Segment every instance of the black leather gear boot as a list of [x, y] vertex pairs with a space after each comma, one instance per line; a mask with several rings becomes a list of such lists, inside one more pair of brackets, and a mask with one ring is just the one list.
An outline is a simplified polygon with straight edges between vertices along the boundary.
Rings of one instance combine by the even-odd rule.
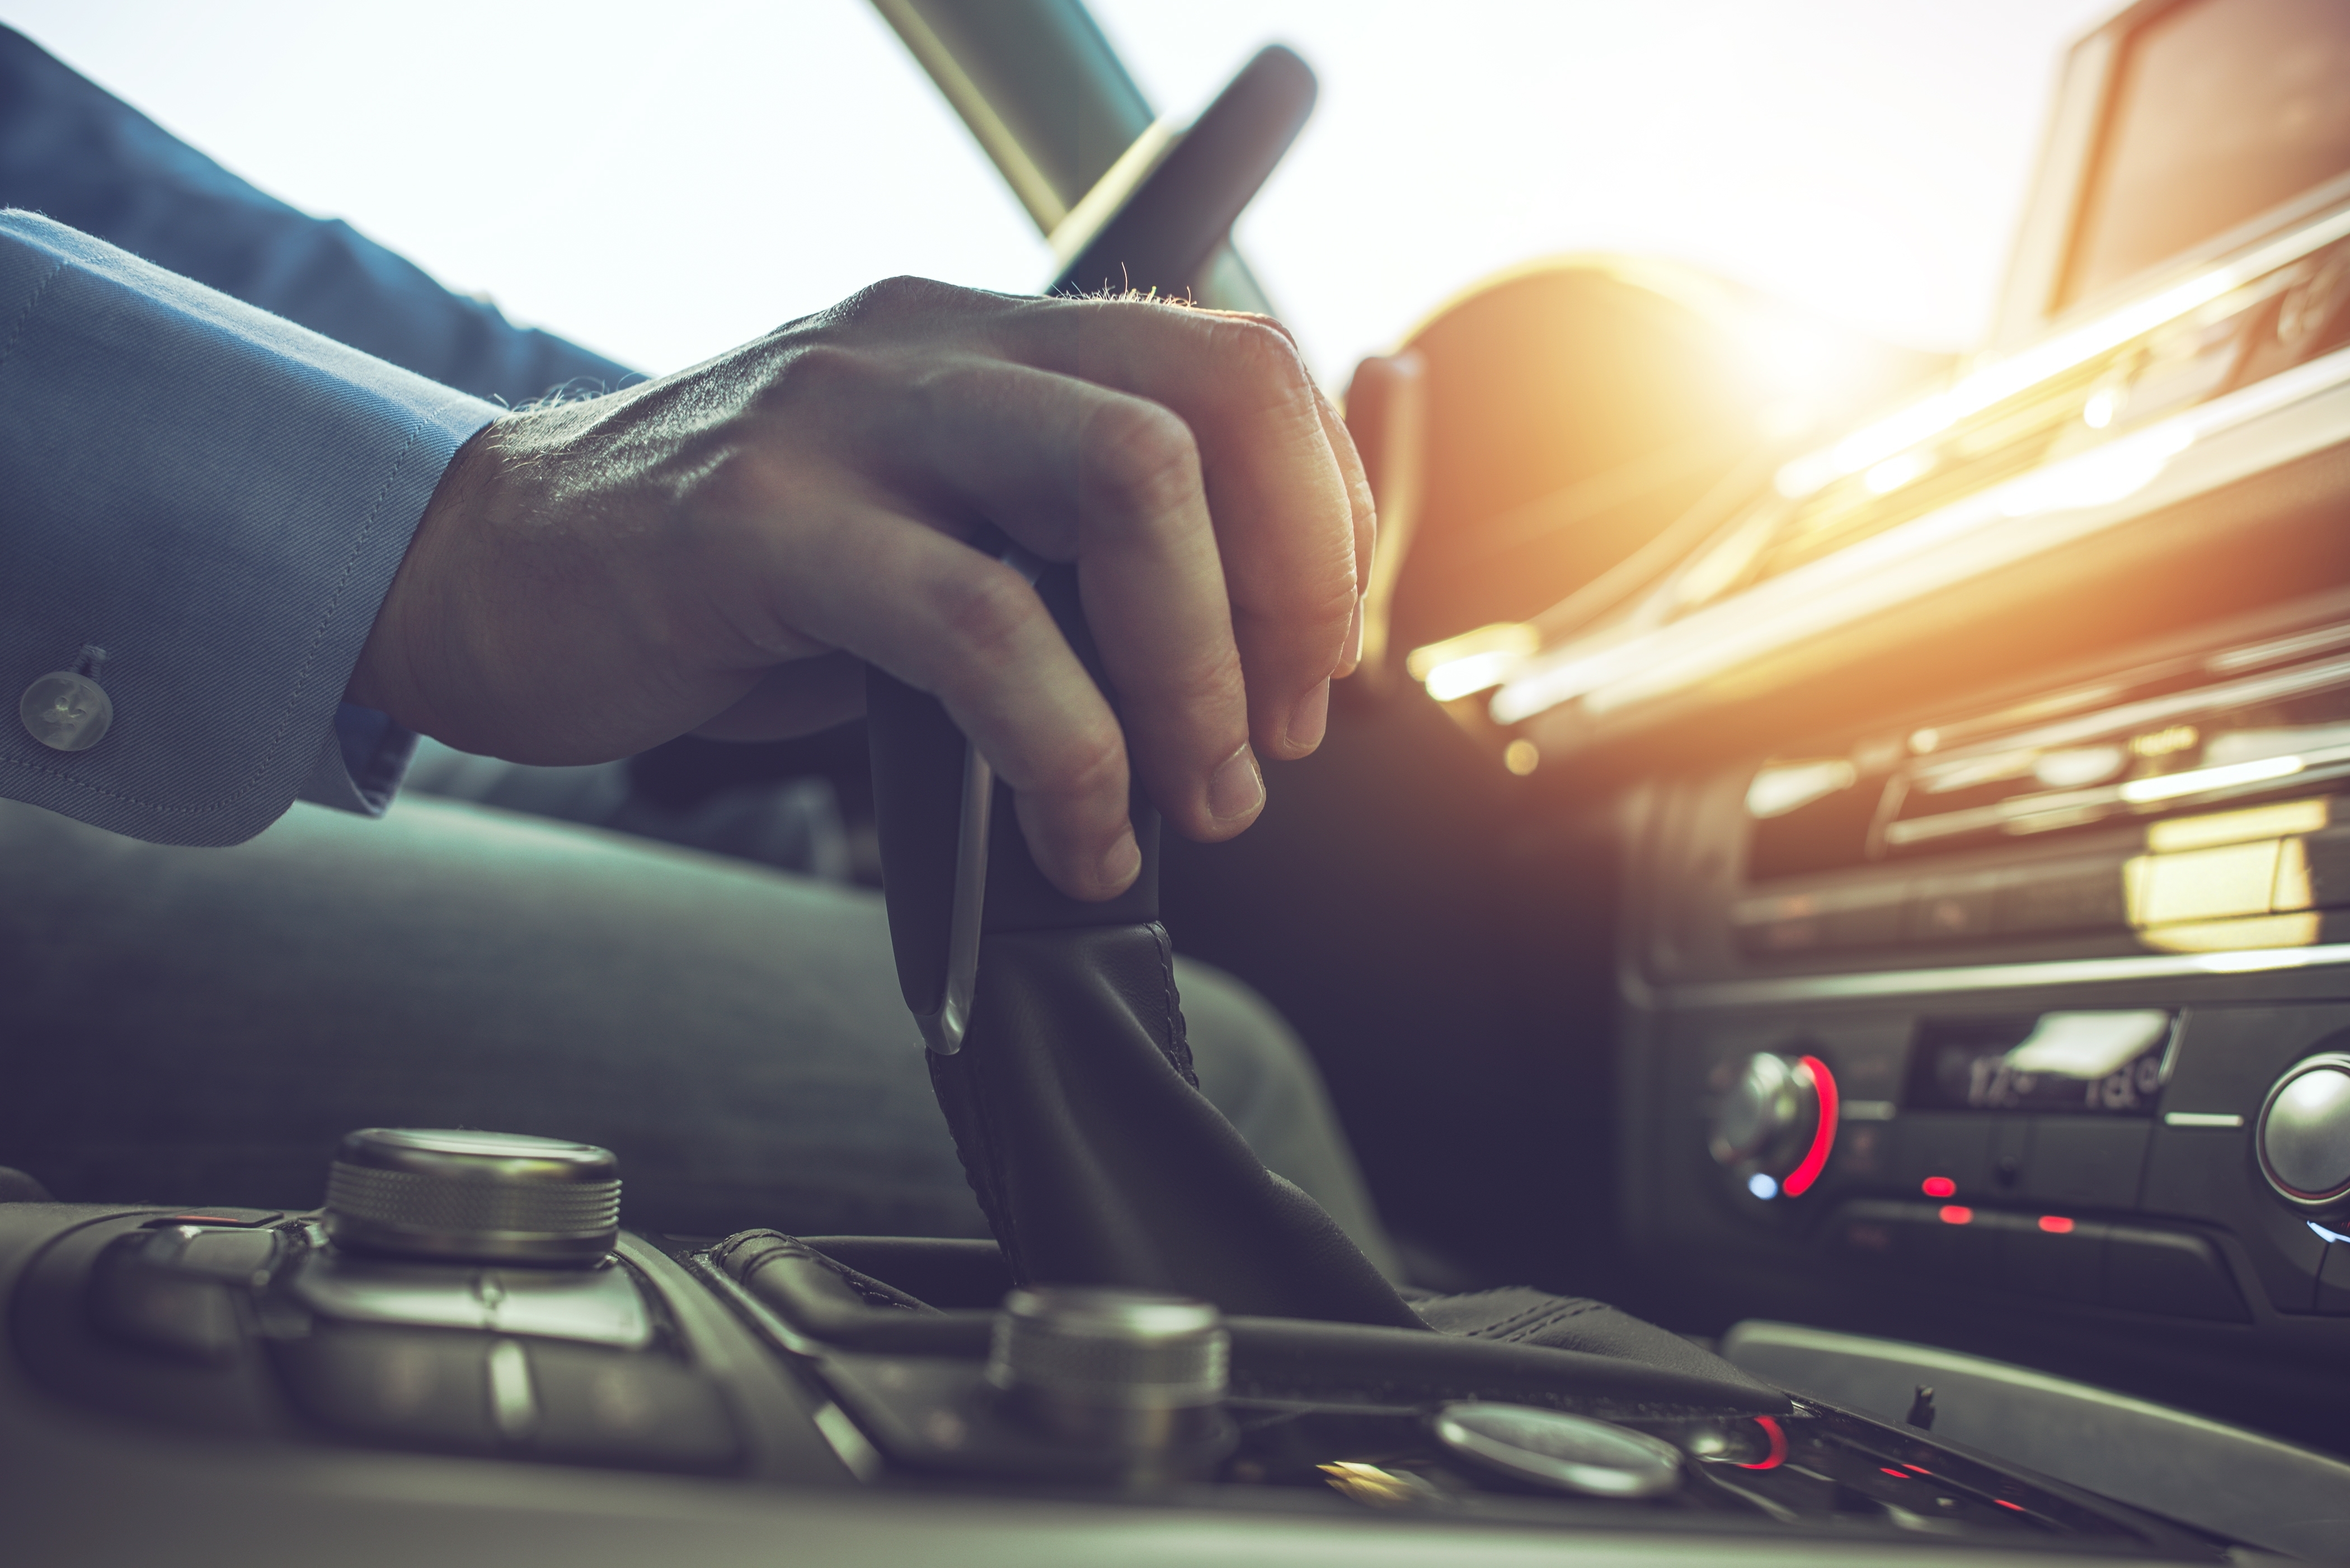
[[[1107, 903], [1084, 904], [1053, 888], [1030, 859], [1006, 787], [967, 767], [967, 743], [936, 700], [876, 670], [868, 676], [868, 713], [889, 910], [903, 992], [930, 1038], [931, 1077], [972, 1184], [1018, 1282], [1112, 1285], [1195, 1294], [1233, 1313], [1421, 1328], [1420, 1319], [1309, 1196], [1269, 1170], [1196, 1086], [1173, 975], [1171, 943], [1157, 918], [1157, 814], [1138, 798], [1132, 810], [1144, 867], [1132, 889]], [[964, 840], [965, 823], [985, 841], [983, 914], [979, 912], [975, 975], [965, 966], [967, 999], [947, 977], [954, 961], [957, 876], [977, 870]], [[1044, 575], [1038, 587], [1090, 668], [1094, 665], [1067, 571]], [[993, 793], [983, 826], [965, 803], [966, 776]]]

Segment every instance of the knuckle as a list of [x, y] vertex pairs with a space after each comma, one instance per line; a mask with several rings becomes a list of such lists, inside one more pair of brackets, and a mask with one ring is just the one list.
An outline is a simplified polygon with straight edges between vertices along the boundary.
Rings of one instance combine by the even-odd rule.
[[941, 296], [954, 292], [950, 286], [911, 275], [899, 275], [874, 282], [851, 298], [863, 311], [879, 314], [901, 313], [937, 302]]
[[1284, 330], [1261, 317], [1235, 317], [1217, 323], [1216, 353], [1238, 373], [1264, 389], [1277, 401], [1311, 399], [1312, 384], [1295, 343]]
[[1011, 668], [1041, 606], [1031, 588], [1016, 574], [990, 563], [973, 561], [980, 569], [957, 573], [942, 581], [931, 594], [931, 610], [952, 648], [957, 668], [951, 678], [958, 684], [983, 685]]
[[1114, 402], [1096, 416], [1086, 443], [1089, 462], [1088, 500], [1107, 503], [1108, 515], [1147, 520], [1162, 517], [1187, 505], [1201, 491], [1201, 471], [1198, 443], [1188, 425], [1175, 413], [1156, 404], [1132, 400]]
[[1046, 763], [1046, 773], [1036, 786], [1040, 793], [1057, 798], [1080, 798], [1124, 791], [1126, 781], [1126, 759], [1121, 737], [1115, 722], [1085, 724], [1081, 732], [1070, 735]]
[[1165, 670], [1153, 695], [1158, 701], [1180, 712], [1196, 715], [1238, 714], [1245, 711], [1245, 679], [1236, 650], [1228, 646], [1214, 658], [1177, 663]]
[[1294, 332], [1279, 318], [1265, 314], [1252, 312], [1234, 313], [1235, 318], [1267, 329], [1277, 335], [1289, 345], [1293, 353], [1296, 352], [1296, 341]]
[[677, 522], [689, 527], [698, 522], [739, 522], [769, 514], [788, 488], [789, 470], [757, 442], [732, 443], [700, 464], [689, 479], [680, 498], [688, 504], [677, 509]]
[[872, 379], [879, 369], [867, 354], [839, 343], [817, 342], [798, 347], [776, 365], [756, 394], [755, 405], [763, 413], [806, 404], [837, 401]]
[[988, 296], [956, 286], [912, 275], [899, 275], [869, 284], [828, 311], [826, 317], [836, 326], [867, 325], [886, 329], [933, 318], [942, 313], [968, 309]]

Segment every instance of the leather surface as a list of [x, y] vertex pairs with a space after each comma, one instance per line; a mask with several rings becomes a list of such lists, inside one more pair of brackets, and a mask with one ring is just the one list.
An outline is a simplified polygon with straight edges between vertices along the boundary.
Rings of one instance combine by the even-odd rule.
[[[1157, 923], [1157, 817], [1138, 798], [1134, 816], [1144, 867], [1133, 887], [1115, 899], [1091, 905], [1060, 894], [1033, 865], [1007, 793], [999, 786], [991, 836], [983, 929], [970, 1029], [957, 1055], [929, 1058], [933, 1084], [972, 1187], [1017, 1282], [1115, 1285], [1194, 1294], [1233, 1313], [1421, 1328], [1421, 1322], [1312, 1198], [1270, 1171], [1195, 1085], [1165, 929]], [[888, 902], [903, 994], [918, 1012], [936, 1004], [943, 977], [964, 741], [938, 701], [874, 669], [868, 680], [868, 731]], [[1088, 671], [1102, 679], [1069, 567], [1045, 571], [1036, 589]]]
[[1420, 1321], [1311, 1198], [1270, 1171], [1193, 1085], [1165, 929], [1156, 924], [990, 934], [983, 943], [972, 1030], [961, 1054], [931, 1059], [932, 1078], [979, 1200], [1019, 1282], [1119, 1285], [1196, 1294], [1232, 1313], [1419, 1328]]
[[1444, 1334], [1617, 1357], [1685, 1375], [1762, 1390], [1769, 1386], [1687, 1339], [1595, 1300], [1551, 1295], [1530, 1287], [1515, 1286], [1416, 1300], [1414, 1309], [1428, 1324]]

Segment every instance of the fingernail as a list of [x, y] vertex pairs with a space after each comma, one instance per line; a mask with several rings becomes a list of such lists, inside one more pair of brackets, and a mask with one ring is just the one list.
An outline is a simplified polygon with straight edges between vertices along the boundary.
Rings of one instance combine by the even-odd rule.
[[1319, 744], [1326, 730], [1329, 688], [1327, 680], [1319, 683], [1296, 704], [1290, 718], [1286, 738], [1292, 746], [1302, 751], [1309, 751]]
[[1139, 872], [1141, 860], [1139, 846], [1129, 828], [1102, 858], [1100, 871], [1103, 885], [1113, 895], [1126, 888]]
[[1219, 821], [1228, 822], [1253, 815], [1264, 802], [1264, 789], [1261, 770], [1251, 748], [1244, 743], [1215, 770], [1209, 783], [1207, 803], [1211, 816]]
[[1366, 602], [1364, 597], [1358, 596], [1355, 608], [1345, 652], [1341, 661], [1341, 669], [1350, 671], [1359, 664], [1362, 653]]

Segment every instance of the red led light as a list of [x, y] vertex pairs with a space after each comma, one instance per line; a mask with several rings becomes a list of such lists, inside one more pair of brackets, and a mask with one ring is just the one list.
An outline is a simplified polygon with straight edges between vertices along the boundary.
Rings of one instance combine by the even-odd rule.
[[1974, 1215], [1972, 1209], [1960, 1205], [1944, 1205], [1939, 1211], [1939, 1218], [1943, 1223], [1954, 1225], [1966, 1225], [1972, 1221]]
[[1832, 1148], [1838, 1121], [1839, 1097], [1836, 1084], [1829, 1068], [1819, 1057], [1805, 1055], [1799, 1063], [1811, 1073], [1818, 1106], [1818, 1122], [1809, 1148], [1800, 1164], [1784, 1179], [1781, 1190], [1789, 1198], [1798, 1197], [1810, 1189], [1822, 1174]]
[[2074, 1230], [2074, 1221], [2069, 1218], [2045, 1214], [2038, 1219], [2038, 1228], [2043, 1231], [2053, 1234], [2067, 1234]]
[[1767, 1457], [1758, 1461], [1739, 1463], [1738, 1468], [1757, 1470], [1773, 1469], [1783, 1463], [1788, 1456], [1788, 1443], [1784, 1433], [1775, 1417], [1758, 1417], [1753, 1419], [1768, 1437], [1771, 1445]]
[[1881, 1472], [1895, 1479], [1905, 1480], [1912, 1479], [1905, 1470], [1887, 1467], [1880, 1467]]
[[1926, 1196], [1937, 1198], [1947, 1198], [1956, 1195], [1956, 1183], [1952, 1179], [1942, 1176], [1929, 1176], [1921, 1182], [1921, 1190]]
[[2022, 1506], [2003, 1499], [1994, 1499], [1993, 1501], [1999, 1506], [2016, 1511], [2026, 1511]]

